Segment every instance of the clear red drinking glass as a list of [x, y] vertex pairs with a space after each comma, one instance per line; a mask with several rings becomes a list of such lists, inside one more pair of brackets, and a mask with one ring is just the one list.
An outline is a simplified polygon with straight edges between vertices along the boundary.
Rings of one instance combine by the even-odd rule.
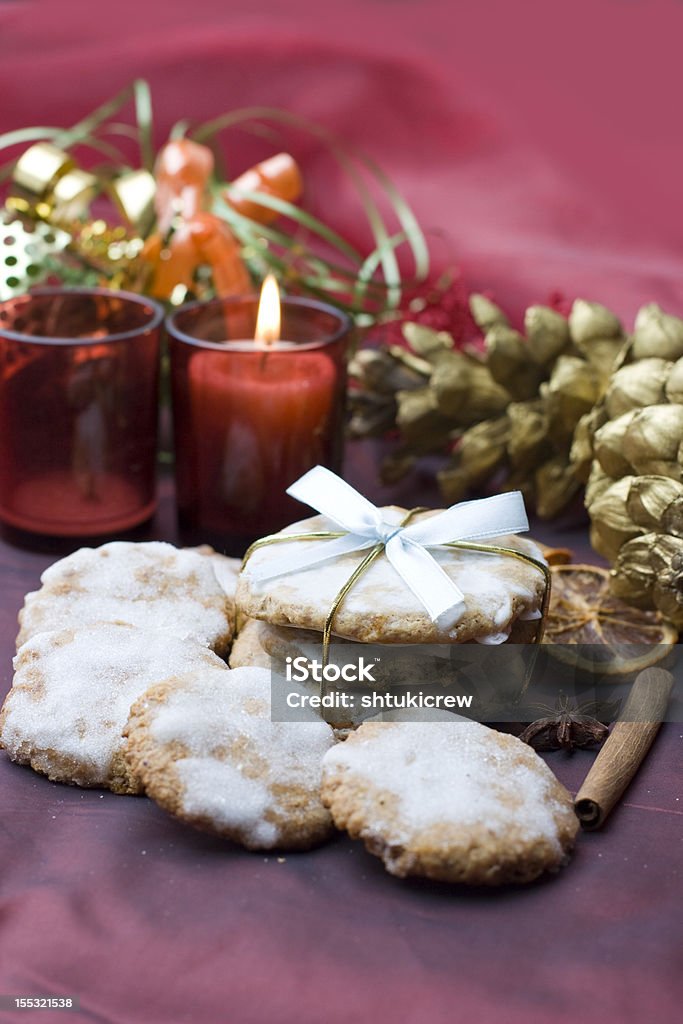
[[132, 528], [149, 518], [155, 509], [160, 327], [164, 311], [154, 302], [132, 294], [96, 289], [44, 288], [0, 304], [0, 521], [22, 530], [52, 536], [92, 536], [112, 534]]
[[267, 346], [254, 342], [258, 297], [187, 304], [166, 319], [170, 356], [174, 427], [177, 504], [180, 528], [187, 539], [210, 542], [239, 555], [251, 540], [277, 530], [307, 514], [303, 507], [285, 494], [286, 487], [317, 463], [339, 471], [342, 459], [344, 402], [346, 386], [346, 351], [351, 323], [349, 316], [329, 305], [301, 298], [283, 298], [281, 340]]

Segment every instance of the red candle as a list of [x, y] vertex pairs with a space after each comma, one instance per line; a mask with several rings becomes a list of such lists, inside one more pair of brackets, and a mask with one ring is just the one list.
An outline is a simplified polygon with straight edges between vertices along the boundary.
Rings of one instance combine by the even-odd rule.
[[206, 540], [240, 553], [251, 540], [280, 528], [301, 516], [302, 508], [285, 494], [286, 487], [316, 463], [340, 469], [345, 385], [345, 346], [349, 320], [330, 306], [302, 299], [286, 299], [283, 303], [282, 341], [273, 337], [279, 333], [276, 324], [256, 323], [257, 301], [253, 298], [187, 305], [168, 320], [173, 392], [177, 500], [180, 523], [186, 535], [196, 541]]
[[0, 305], [0, 517], [6, 524], [27, 531], [55, 536], [95, 536], [118, 533], [142, 522], [153, 513], [156, 502], [156, 452], [159, 328], [163, 311], [153, 302], [123, 293], [94, 290], [42, 289]]

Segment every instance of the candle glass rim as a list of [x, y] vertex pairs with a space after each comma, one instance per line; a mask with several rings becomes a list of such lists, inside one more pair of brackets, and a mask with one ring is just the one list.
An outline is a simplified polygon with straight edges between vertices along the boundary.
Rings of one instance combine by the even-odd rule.
[[29, 334], [3, 327], [0, 321], [0, 338], [28, 344], [55, 346], [85, 346], [107, 344], [134, 339], [141, 334], [159, 328], [164, 318], [165, 312], [161, 304], [146, 296], [129, 291], [96, 287], [75, 287], [44, 286], [36, 288], [0, 302], [0, 310], [9, 304], [24, 298], [67, 295], [79, 296], [98, 296], [121, 299], [132, 302], [136, 305], [149, 307], [151, 316], [148, 322], [125, 331], [120, 331], [102, 336], [61, 337], [52, 335], [43, 335]]
[[[293, 342], [295, 348], [289, 350], [277, 349], [277, 344], [257, 343], [255, 339], [234, 339], [222, 342], [217, 342], [195, 337], [186, 333], [174, 323], [175, 318], [182, 313], [201, 307], [232, 305], [240, 303], [254, 303], [257, 308], [260, 296], [256, 293], [250, 293], [246, 295], [221, 297], [208, 300], [194, 300], [184, 304], [166, 315], [164, 322], [167, 334], [179, 342], [201, 348], [225, 352], [247, 351], [230, 347], [251, 340], [256, 351], [305, 351], [319, 348], [336, 343], [352, 329], [353, 321], [349, 314], [331, 304], [301, 296], [280, 296], [281, 305], [308, 308], [331, 315], [338, 320], [339, 325], [334, 332], [315, 341]], [[282, 338], [278, 341], [289, 342], [292, 339]]]

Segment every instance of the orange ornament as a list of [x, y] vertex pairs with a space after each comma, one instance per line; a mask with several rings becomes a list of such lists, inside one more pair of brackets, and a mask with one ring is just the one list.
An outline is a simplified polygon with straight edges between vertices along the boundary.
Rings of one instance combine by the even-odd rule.
[[265, 225], [278, 217], [277, 211], [267, 208], [244, 196], [246, 192], [257, 193], [282, 199], [289, 202], [294, 202], [299, 199], [303, 189], [303, 181], [299, 167], [291, 155], [286, 153], [279, 153], [256, 165], [245, 172], [232, 182], [223, 193], [225, 200], [238, 212]]
[[[141, 257], [151, 268], [150, 293], [160, 299], [169, 300], [179, 285], [187, 291], [193, 290], [197, 268], [207, 265], [211, 268], [216, 294], [221, 297], [252, 291], [252, 283], [238, 243], [226, 223], [207, 209], [209, 198], [208, 184], [214, 167], [214, 157], [207, 147], [185, 138], [169, 142], [159, 153], [155, 170], [157, 188], [155, 203], [158, 224], [156, 232], [147, 239]], [[240, 213], [260, 223], [269, 223], [278, 213], [242, 197], [241, 192], [259, 192], [292, 202], [300, 196], [303, 185], [299, 168], [291, 156], [283, 153], [270, 158], [245, 172], [225, 190], [224, 198]]]

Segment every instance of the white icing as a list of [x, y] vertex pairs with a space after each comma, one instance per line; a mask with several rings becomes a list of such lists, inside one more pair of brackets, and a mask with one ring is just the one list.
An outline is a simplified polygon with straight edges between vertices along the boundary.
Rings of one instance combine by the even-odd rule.
[[323, 764], [324, 776], [358, 776], [372, 784], [373, 789], [387, 791], [399, 799], [397, 815], [391, 807], [385, 814], [371, 793], [369, 799], [375, 819], [371, 824], [389, 844], [404, 845], [422, 831], [441, 823], [458, 827], [479, 825], [501, 838], [514, 823], [529, 840], [540, 838], [547, 840], [559, 853], [560, 845], [553, 813], [560, 807], [549, 794], [554, 778], [550, 770], [530, 748], [521, 743], [515, 744], [514, 753], [499, 744], [497, 733], [477, 723], [455, 721], [389, 724], [365, 737], [362, 725], [351, 743], [340, 744], [326, 754]]
[[138, 543], [113, 542], [96, 549], [83, 548], [50, 566], [41, 576], [42, 590], [26, 595], [22, 621], [24, 640], [45, 629], [77, 628], [88, 623], [110, 621], [125, 622], [145, 629], [166, 630], [176, 636], [191, 637], [212, 647], [222, 640], [229, 630], [224, 590], [216, 576], [211, 558], [161, 542]]
[[267, 847], [276, 844], [278, 831], [273, 823], [265, 820], [263, 816], [270, 806], [269, 789], [258, 780], [249, 779], [242, 774], [238, 766], [205, 757], [189, 757], [179, 761], [176, 766], [184, 790], [183, 809], [187, 815], [199, 817], [208, 817], [218, 825], [234, 829], [244, 829], [246, 820], [248, 829], [258, 843]]
[[301, 787], [306, 793], [306, 805], [301, 812], [320, 808], [319, 791], [323, 756], [334, 743], [334, 734], [329, 726], [312, 713], [309, 722], [271, 722], [270, 717], [270, 672], [262, 668], [242, 667], [225, 673], [211, 669], [185, 679], [169, 696], [164, 705], [154, 709], [151, 731], [155, 740], [161, 744], [181, 743], [187, 753], [175, 763], [184, 788], [182, 799], [183, 810], [190, 816], [207, 817], [237, 833], [247, 845], [266, 848], [278, 845], [282, 835], [278, 820], [285, 826], [287, 814], [278, 791], [279, 787]]
[[[510, 625], [513, 615], [513, 601], [518, 601], [522, 615], [538, 613], [537, 570], [505, 555], [434, 547], [430, 553], [463, 593], [465, 612], [478, 612], [493, 623], [492, 634], [500, 634]], [[248, 592], [260, 597], [276, 594], [278, 606], [306, 606], [313, 600], [318, 608], [328, 608], [364, 554], [355, 552], [270, 580], [258, 581], [252, 576], [254, 569], [282, 556], [282, 544], [257, 548], [244, 568], [238, 590], [238, 603]], [[368, 568], [344, 599], [344, 613], [362, 618], [377, 611], [393, 610], [397, 616], [418, 616], [428, 624], [429, 619], [425, 610], [385, 557], [380, 557]], [[543, 561], [542, 553], [531, 541], [515, 536], [504, 536], [487, 542], [510, 547]], [[313, 530], [336, 530], [335, 524], [322, 515], [289, 526], [282, 533], [301, 533]], [[435, 625], [453, 639], [457, 634], [457, 624], [462, 617], [463, 605], [440, 618]], [[309, 550], [318, 551], [325, 541], [295, 541], [297, 556]], [[404, 514], [399, 510], [390, 507], [383, 509], [383, 518], [390, 523], [399, 523]]]
[[485, 636], [478, 637], [477, 640], [478, 644], [496, 646], [506, 642], [509, 636], [509, 630], [496, 633], [489, 634]]
[[107, 784], [113, 755], [122, 745], [121, 732], [127, 721], [131, 704], [152, 685], [172, 675], [211, 666], [227, 675], [227, 670], [220, 658], [200, 644], [164, 633], [142, 630], [123, 624], [101, 624], [83, 627], [70, 638], [69, 633], [49, 632], [39, 634], [23, 645], [14, 661], [16, 672], [5, 706], [5, 715], [1, 739], [12, 755], [29, 748], [32, 752], [53, 750], [63, 757], [71, 758], [87, 776], [92, 785]]

